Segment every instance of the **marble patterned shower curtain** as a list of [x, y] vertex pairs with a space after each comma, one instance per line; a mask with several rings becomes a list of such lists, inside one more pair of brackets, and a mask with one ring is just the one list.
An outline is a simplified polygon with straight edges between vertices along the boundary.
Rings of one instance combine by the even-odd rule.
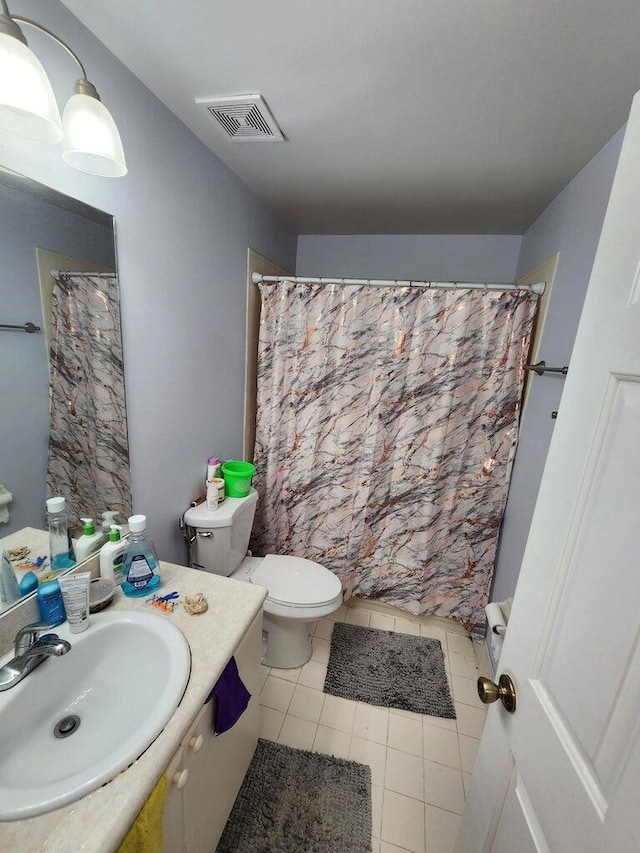
[[481, 633], [517, 436], [524, 367], [537, 297], [524, 292], [301, 284], [284, 280], [274, 285], [261, 284], [262, 307], [258, 362], [258, 402], [255, 482], [260, 495], [253, 544], [256, 553], [292, 554], [319, 561], [340, 576], [346, 596], [354, 594], [388, 603], [411, 613], [453, 617], [473, 633]]
[[70, 519], [75, 523], [83, 515], [99, 520], [103, 510], [116, 510], [127, 517], [131, 508], [129, 462], [118, 285], [116, 276], [84, 274], [77, 276], [61, 273], [54, 277], [52, 296], [52, 318], [50, 356], [50, 418], [47, 484], [48, 495], [66, 496]]

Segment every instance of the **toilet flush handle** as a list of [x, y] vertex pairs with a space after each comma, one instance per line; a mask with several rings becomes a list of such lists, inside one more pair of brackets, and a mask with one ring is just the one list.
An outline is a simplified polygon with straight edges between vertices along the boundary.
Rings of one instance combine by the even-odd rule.
[[202, 538], [212, 538], [214, 534], [210, 531], [199, 531], [198, 530], [197, 535]]

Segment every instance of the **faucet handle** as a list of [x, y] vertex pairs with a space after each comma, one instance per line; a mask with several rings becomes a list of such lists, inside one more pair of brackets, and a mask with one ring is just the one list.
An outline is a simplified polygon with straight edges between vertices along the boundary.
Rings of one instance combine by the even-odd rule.
[[38, 622], [25, 625], [18, 631], [15, 637], [15, 655], [16, 657], [24, 653], [37, 639], [39, 634], [49, 631], [55, 627], [54, 623], [46, 622]]

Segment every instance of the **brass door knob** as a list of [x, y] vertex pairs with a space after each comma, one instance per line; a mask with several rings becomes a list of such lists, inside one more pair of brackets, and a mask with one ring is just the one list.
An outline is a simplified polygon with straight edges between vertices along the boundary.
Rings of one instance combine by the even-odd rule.
[[484, 677], [477, 678], [477, 689], [480, 700], [485, 704], [490, 704], [500, 699], [506, 711], [512, 714], [516, 709], [516, 693], [515, 686], [511, 678], [506, 674], [502, 674], [499, 679], [497, 685], [489, 679]]

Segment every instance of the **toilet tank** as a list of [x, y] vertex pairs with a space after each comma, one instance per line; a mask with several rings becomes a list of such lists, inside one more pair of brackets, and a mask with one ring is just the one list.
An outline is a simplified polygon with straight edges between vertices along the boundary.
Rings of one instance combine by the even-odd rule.
[[250, 494], [244, 498], [226, 497], [214, 512], [206, 509], [206, 501], [186, 511], [184, 521], [188, 533], [195, 536], [191, 551], [191, 567], [224, 576], [229, 576], [235, 571], [246, 556], [258, 498], [257, 490], [251, 489]]

